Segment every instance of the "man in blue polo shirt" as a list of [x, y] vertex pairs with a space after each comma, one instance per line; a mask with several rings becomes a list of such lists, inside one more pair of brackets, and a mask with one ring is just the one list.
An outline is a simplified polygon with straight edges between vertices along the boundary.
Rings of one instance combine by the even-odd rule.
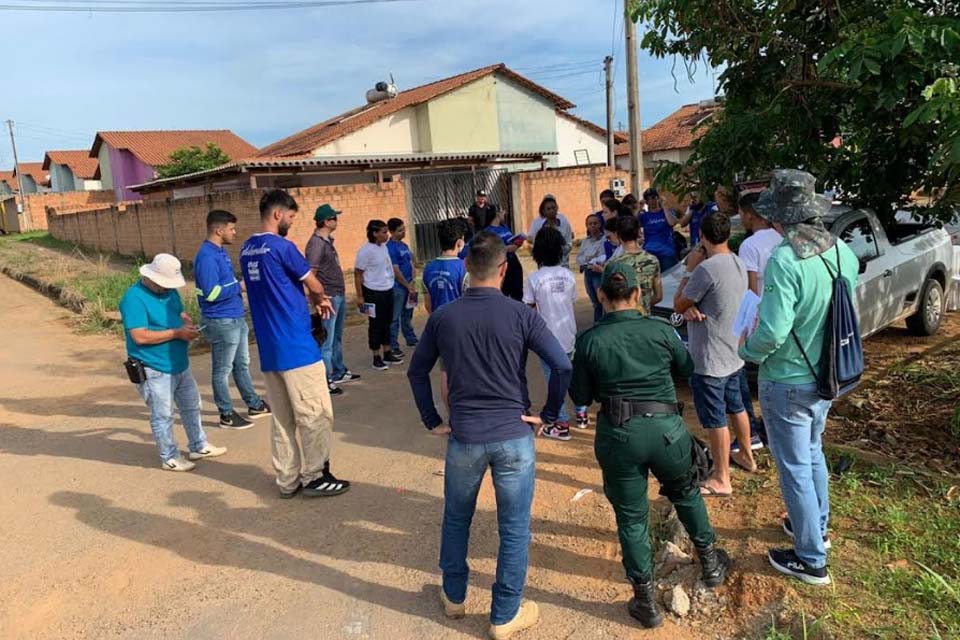
[[[507, 254], [502, 238], [487, 229], [472, 237], [466, 264], [472, 283], [462, 296], [431, 314], [409, 365], [408, 377], [423, 424], [433, 435], [447, 435], [440, 565], [443, 574], [440, 600], [446, 616], [457, 619], [465, 614], [469, 570], [467, 560], [469, 533], [483, 476], [490, 467], [495, 490], [500, 541], [490, 618], [490, 637], [504, 638], [539, 621], [538, 605], [523, 599], [530, 543], [530, 513], [534, 492], [536, 454], [531, 426], [555, 424], [572, 375], [572, 363], [537, 311], [503, 295], [499, 289], [507, 271]], [[530, 405], [525, 374], [528, 350], [536, 353], [550, 370], [548, 398], [539, 418], [528, 416]], [[439, 357], [450, 375], [449, 424], [445, 424], [434, 404], [429, 373]]]
[[250, 428], [253, 424], [234, 410], [229, 388], [229, 379], [231, 371], [236, 385], [247, 407], [250, 418], [270, 414], [269, 406], [256, 394], [249, 370], [248, 328], [246, 324], [241, 284], [236, 278], [230, 258], [223, 245], [232, 245], [237, 235], [236, 226], [237, 219], [230, 211], [214, 210], [207, 215], [207, 238], [201, 246], [194, 260], [194, 271], [197, 297], [202, 317], [202, 330], [212, 349], [212, 384], [214, 397], [220, 416], [220, 427], [240, 430]]
[[349, 490], [350, 483], [332, 476], [329, 461], [332, 437], [333, 413], [325, 368], [320, 349], [312, 334], [310, 313], [303, 286], [308, 289], [311, 301], [325, 319], [334, 311], [322, 285], [297, 247], [285, 237], [293, 223], [298, 207], [296, 201], [282, 189], [265, 192], [260, 201], [261, 229], [244, 243], [240, 255], [241, 269], [247, 290], [261, 364], [273, 412], [272, 429], [272, 456], [281, 498], [291, 498], [302, 490], [306, 497], [323, 497], [339, 495]]

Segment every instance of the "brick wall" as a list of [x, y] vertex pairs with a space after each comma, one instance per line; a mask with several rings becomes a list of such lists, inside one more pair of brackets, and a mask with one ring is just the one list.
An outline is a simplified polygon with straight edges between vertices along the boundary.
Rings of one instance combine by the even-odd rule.
[[[123, 203], [106, 208], [76, 211], [49, 209], [49, 231], [55, 237], [84, 246], [131, 256], [142, 254], [149, 258], [160, 252], [172, 253], [185, 262], [191, 262], [206, 235], [205, 224], [206, 214], [213, 209], [226, 209], [238, 217], [238, 243], [227, 249], [236, 262], [242, 240], [259, 230], [258, 202], [264, 190], [246, 190], [172, 201]], [[379, 184], [350, 185], [291, 189], [289, 193], [298, 201], [300, 212], [288, 237], [303, 250], [315, 227], [312, 217], [317, 206], [326, 202], [343, 211], [335, 237], [344, 269], [351, 269], [358, 249], [366, 242], [365, 228], [369, 219], [396, 217], [407, 220], [406, 197], [403, 183], [398, 181]]]
[[51, 192], [27, 194], [24, 199], [25, 210], [29, 212], [31, 227], [23, 230], [48, 229], [47, 212], [48, 207], [65, 210], [80, 210], [94, 208], [99, 208], [114, 202], [113, 191], [71, 191], [69, 192]]
[[544, 195], [551, 194], [557, 198], [560, 211], [568, 218], [577, 236], [582, 237], [585, 231], [585, 219], [587, 215], [600, 209], [599, 195], [602, 190], [610, 188], [611, 179], [621, 178], [629, 185], [629, 172], [605, 166], [591, 166], [574, 168], [539, 170], [516, 173], [513, 179], [513, 200], [518, 224], [517, 232], [526, 232], [534, 219], [538, 214], [539, 205]]

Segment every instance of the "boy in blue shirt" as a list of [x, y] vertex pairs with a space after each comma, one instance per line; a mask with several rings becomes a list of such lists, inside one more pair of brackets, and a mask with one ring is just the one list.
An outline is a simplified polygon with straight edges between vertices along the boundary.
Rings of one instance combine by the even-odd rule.
[[320, 348], [313, 336], [310, 312], [303, 290], [304, 286], [309, 290], [311, 300], [323, 318], [328, 318], [333, 309], [322, 285], [297, 247], [285, 237], [293, 223], [298, 207], [296, 201], [282, 189], [265, 192], [260, 201], [261, 232], [253, 235], [244, 243], [240, 255], [241, 268], [247, 290], [261, 364], [273, 412], [272, 429], [272, 457], [281, 498], [293, 498], [301, 489], [306, 497], [323, 497], [340, 495], [349, 489], [350, 483], [332, 476], [329, 460], [332, 440], [333, 412], [326, 372]]
[[[201, 399], [196, 382], [189, 368], [188, 344], [200, 334], [189, 315], [185, 313], [177, 288], [185, 286], [179, 260], [170, 254], [156, 254], [151, 263], [140, 267], [141, 280], [127, 290], [119, 305], [124, 327], [128, 357], [142, 364], [144, 375], [138, 385], [138, 392], [150, 410], [150, 425], [160, 453], [162, 469], [183, 472], [193, 470], [195, 460], [223, 455], [227, 448], [208, 444], [201, 422]], [[173, 434], [174, 406], [178, 409], [189, 440], [188, 460], [182, 457]]]
[[399, 335], [401, 328], [408, 347], [415, 347], [417, 343], [417, 337], [412, 325], [413, 308], [408, 308], [408, 300], [411, 295], [416, 295], [415, 278], [415, 271], [412, 253], [404, 240], [406, 232], [404, 221], [398, 218], [391, 218], [386, 222], [391, 236], [387, 243], [387, 249], [393, 266], [395, 279], [393, 291], [393, 317], [390, 327], [390, 345], [394, 354], [399, 357], [403, 356], [399, 343]]
[[[458, 257], [465, 245], [463, 225], [456, 220], [444, 220], [439, 226], [439, 240], [442, 251], [441, 256], [428, 263], [423, 272], [423, 282], [425, 290], [425, 308], [429, 315], [443, 306], [461, 297], [467, 272], [464, 260]], [[441, 392], [444, 403], [448, 406], [448, 383], [445, 368], [441, 360]]]
[[236, 278], [230, 258], [223, 245], [232, 245], [236, 237], [236, 217], [228, 211], [214, 210], [207, 215], [207, 238], [201, 246], [194, 260], [194, 271], [197, 296], [202, 318], [202, 332], [211, 346], [212, 358], [212, 383], [214, 399], [220, 413], [220, 427], [240, 430], [250, 428], [253, 423], [234, 410], [229, 389], [229, 378], [232, 370], [234, 380], [252, 418], [270, 414], [269, 406], [256, 394], [249, 370], [248, 328], [246, 324], [241, 284]]
[[[515, 234], [508, 227], [504, 226], [502, 212], [498, 209], [492, 209], [487, 212], [486, 223], [483, 230], [493, 233], [502, 239], [506, 247], [507, 253], [507, 273], [501, 285], [501, 292], [505, 295], [518, 301], [522, 299], [523, 289], [523, 269], [516, 252], [524, 243], [526, 239], [523, 234]], [[467, 243], [459, 253], [460, 259], [465, 259], [469, 251], [469, 243]]]
[[643, 197], [646, 203], [647, 210], [639, 215], [644, 237], [643, 250], [656, 256], [660, 264], [661, 273], [665, 272], [678, 262], [677, 250], [673, 238], [673, 228], [677, 225], [678, 221], [673, 211], [663, 206], [657, 190], [653, 188], [649, 188], [644, 192]]

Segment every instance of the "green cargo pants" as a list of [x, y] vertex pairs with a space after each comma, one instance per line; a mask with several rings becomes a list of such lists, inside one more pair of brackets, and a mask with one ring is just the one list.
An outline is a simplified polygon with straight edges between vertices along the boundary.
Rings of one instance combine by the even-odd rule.
[[636, 416], [620, 428], [614, 428], [601, 412], [595, 443], [595, 454], [602, 471], [605, 493], [615, 512], [625, 571], [629, 579], [642, 582], [652, 579], [651, 547], [648, 526], [648, 471], [652, 472], [661, 485], [660, 493], [671, 501], [680, 520], [696, 547], [703, 548], [716, 540], [696, 479], [691, 450], [691, 438], [679, 416], [661, 415], [650, 417]]

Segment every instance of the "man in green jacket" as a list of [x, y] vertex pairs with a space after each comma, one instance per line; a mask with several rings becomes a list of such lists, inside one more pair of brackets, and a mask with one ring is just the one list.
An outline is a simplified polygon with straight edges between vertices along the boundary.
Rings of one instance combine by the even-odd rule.
[[859, 262], [851, 250], [826, 230], [821, 219], [830, 209], [830, 200], [815, 193], [815, 176], [799, 170], [778, 170], [773, 173], [770, 187], [762, 193], [755, 206], [757, 213], [769, 221], [785, 239], [773, 252], [766, 266], [757, 330], [740, 344], [740, 357], [759, 364], [759, 393], [761, 406], [788, 516], [783, 522], [784, 532], [794, 540], [794, 549], [770, 549], [767, 556], [774, 569], [810, 584], [823, 585], [830, 583], [827, 567], [829, 505], [827, 468], [822, 447], [822, 436], [831, 402], [818, 397], [814, 371], [818, 371], [833, 286], [838, 267], [851, 292], [856, 288]]

